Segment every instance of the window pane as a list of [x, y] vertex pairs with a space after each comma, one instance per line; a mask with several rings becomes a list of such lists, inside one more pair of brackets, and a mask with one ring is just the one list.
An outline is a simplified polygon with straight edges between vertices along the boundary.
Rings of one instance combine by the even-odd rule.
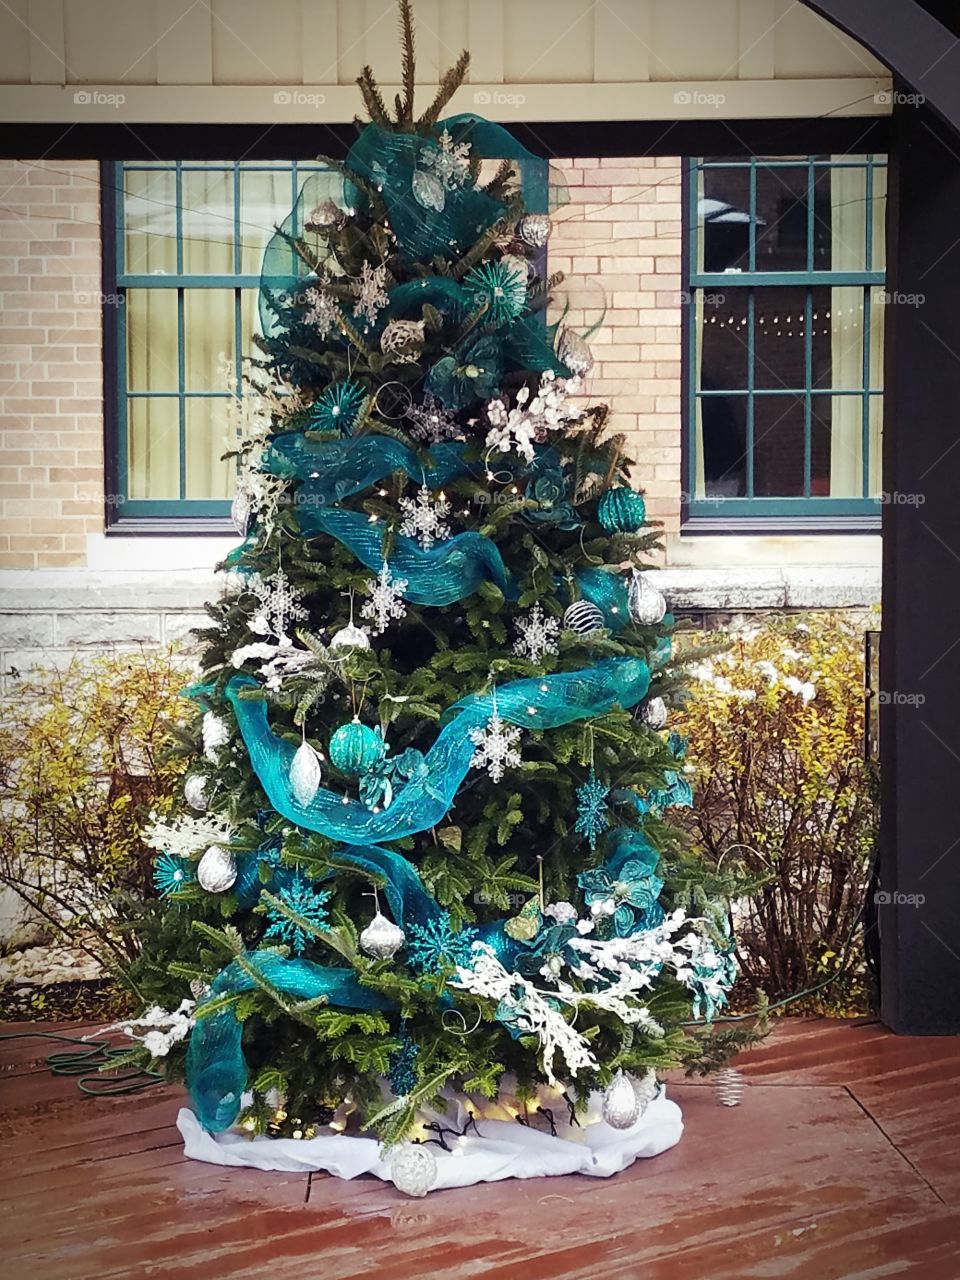
[[706, 291], [700, 293], [698, 310], [701, 339], [700, 362], [701, 388], [706, 391], [745, 389], [748, 384], [748, 290], [731, 290], [726, 293]]
[[129, 397], [127, 403], [127, 474], [126, 496], [131, 500], [154, 499], [175, 499], [179, 497], [179, 434], [178, 397]]
[[275, 226], [283, 221], [290, 212], [291, 198], [291, 179], [289, 170], [277, 172], [247, 170], [241, 172], [240, 272], [244, 274], [260, 275], [264, 248], [274, 232]]
[[176, 249], [176, 180], [173, 168], [165, 167], [145, 172], [137, 170], [125, 172], [123, 184], [124, 271], [129, 274], [174, 274], [177, 268]]
[[886, 262], [886, 239], [885, 234], [887, 194], [887, 170], [885, 165], [874, 165], [872, 172], [873, 176], [873, 193], [871, 222], [872, 242], [872, 254], [871, 269], [875, 271], [885, 270]]
[[221, 275], [234, 273], [234, 186], [233, 171], [185, 170], [182, 178], [183, 272], [187, 274]]
[[754, 336], [755, 358], [754, 377], [757, 388], [779, 390], [788, 389], [804, 389], [806, 381], [805, 363], [806, 351], [806, 288], [792, 286], [773, 286], [755, 290], [755, 317]]
[[699, 175], [697, 221], [701, 236], [699, 253], [701, 270], [707, 272], [721, 272], [731, 269], [747, 270], [749, 266], [750, 186], [748, 168], [709, 167], [701, 170]]
[[185, 497], [189, 499], [230, 499], [234, 493], [235, 461], [221, 459], [224, 452], [236, 442], [231, 433], [228, 398], [215, 397], [187, 397], [185, 403], [186, 478]]
[[231, 289], [185, 289], [184, 294], [184, 364], [185, 386], [187, 390], [220, 390], [224, 384], [222, 369], [224, 360], [234, 363], [235, 291]]
[[815, 302], [813, 310], [814, 358], [812, 385], [818, 389], [861, 389], [863, 385], [863, 353], [864, 289], [858, 285], [827, 290], [819, 289], [813, 291]]
[[126, 293], [125, 311], [126, 343], [126, 376], [128, 389], [139, 391], [178, 391], [178, 359], [177, 290], [129, 288]]
[[756, 170], [756, 253], [755, 270], [776, 272], [808, 270], [808, 167], [771, 167], [758, 164]]
[[803, 496], [805, 457], [804, 402], [803, 397], [758, 395], [754, 397], [754, 492], [757, 497], [778, 496]]

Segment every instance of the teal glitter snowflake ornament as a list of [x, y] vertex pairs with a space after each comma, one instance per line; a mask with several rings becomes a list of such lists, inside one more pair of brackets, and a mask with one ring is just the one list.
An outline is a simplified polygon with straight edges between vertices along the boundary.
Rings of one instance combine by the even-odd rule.
[[362, 386], [351, 380], [332, 384], [325, 389], [313, 404], [307, 426], [309, 430], [324, 431], [338, 431], [343, 435], [349, 435], [358, 423], [365, 398], [365, 392]]
[[328, 919], [325, 905], [331, 894], [327, 890], [315, 891], [298, 869], [288, 885], [280, 890], [276, 896], [278, 905], [270, 903], [266, 913], [271, 922], [264, 937], [275, 937], [290, 945], [296, 955], [302, 954], [312, 937], [312, 930], [323, 928]]
[[472, 946], [477, 937], [477, 930], [468, 926], [456, 932], [452, 929], [449, 912], [443, 912], [424, 926], [413, 924], [405, 925], [408, 937], [407, 946], [408, 959], [411, 967], [423, 973], [438, 973], [444, 968], [457, 966], [468, 967], [472, 956]]
[[520, 315], [526, 302], [527, 290], [525, 267], [522, 272], [519, 262], [501, 261], [483, 263], [471, 269], [464, 278], [463, 286], [476, 306], [486, 301], [487, 307], [486, 318], [497, 327], [508, 323]]
[[174, 896], [195, 878], [188, 862], [169, 853], [163, 853], [156, 859], [153, 869], [153, 883], [158, 893], [164, 897]]
[[597, 778], [595, 770], [591, 767], [588, 779], [577, 791], [577, 818], [574, 830], [585, 837], [589, 842], [591, 848], [595, 848], [598, 838], [609, 824], [609, 815], [607, 809], [609, 788]]

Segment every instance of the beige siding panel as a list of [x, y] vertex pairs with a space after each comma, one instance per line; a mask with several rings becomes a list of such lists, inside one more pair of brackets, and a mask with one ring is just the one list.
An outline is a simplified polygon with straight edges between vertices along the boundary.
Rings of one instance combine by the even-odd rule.
[[212, 84], [213, 78], [212, 30], [213, 18], [210, 9], [194, 0], [155, 0], [158, 39], [157, 46], [157, 84]]
[[29, 0], [28, 20], [30, 32], [29, 75], [30, 83], [63, 84], [67, 79], [67, 72], [64, 63], [64, 33], [63, 10], [61, 0]]
[[397, 7], [393, 0], [354, 0], [357, 10], [363, 14], [362, 46], [363, 50], [362, 62], [371, 66], [374, 70], [379, 82], [386, 84], [397, 84], [400, 80], [401, 57], [397, 21]]
[[86, 0], [64, 0], [65, 53], [70, 83], [92, 84], [108, 87], [112, 85], [152, 85], [156, 83], [157, 61], [156, 43], [157, 30], [154, 0], [97, 0], [94, 6]]
[[340, 85], [352, 84], [361, 71], [367, 56], [367, 49], [365, 41], [366, 16], [362, 0], [355, 0], [351, 6], [338, 3], [337, 38], [338, 66], [338, 81]]
[[4, 83], [25, 84], [30, 82], [31, 47], [28, 0], [6, 0], [0, 7], [0, 78]]
[[743, 79], [765, 79], [773, 77], [775, 66], [775, 48], [777, 15], [770, 0], [739, 0], [738, 78]]
[[594, 82], [607, 82], [646, 81], [649, 77], [649, 63], [651, 46], [652, 0], [606, 0], [594, 12]]
[[440, 49], [444, 66], [452, 64], [463, 49], [470, 47], [469, 36], [469, 7], [468, 0], [443, 0], [439, 7], [440, 26], [439, 31]]
[[333, 85], [338, 83], [339, 51], [338, 46], [338, 11], [337, 0], [315, 0], [302, 6], [302, 19], [301, 80], [302, 84]]
[[739, 20], [738, 0], [715, 0], [709, 5], [704, 5], [701, 0], [657, 0], [652, 28], [650, 78], [657, 81], [722, 80], [737, 77]]
[[[456, 49], [452, 55], [443, 48], [441, 37], [441, 20], [442, 0], [415, 0], [415, 40], [418, 83], [427, 86], [438, 84], [441, 70], [445, 70], [456, 58], [460, 50]], [[393, 40], [399, 56], [399, 42], [397, 36], [396, 6], [394, 5], [390, 22]], [[425, 97], [433, 97], [428, 93]]]
[[504, 42], [506, 31], [504, 8], [504, 0], [469, 0], [468, 21], [468, 47], [471, 53], [471, 66], [470, 79], [472, 83], [500, 84], [504, 79]]
[[504, 81], [517, 84], [576, 83], [590, 82], [593, 77], [593, 8], [578, 0], [524, 0], [509, 7], [504, 42]]
[[778, 77], [826, 77], [848, 75], [886, 75], [886, 68], [866, 50], [830, 24], [793, 0], [777, 0], [779, 13], [776, 29], [776, 51], [775, 72]]
[[[450, 113], [481, 109], [488, 118], [505, 123], [551, 121], [717, 119], [718, 113], [729, 119], [773, 117], [798, 118], [818, 115], [881, 116], [890, 114], [889, 101], [877, 101], [875, 96], [891, 83], [887, 78], [702, 82], [660, 83], [578, 85], [526, 84], [516, 87], [496, 83], [466, 85], [454, 98]], [[71, 94], [51, 85], [0, 87], [0, 121], [62, 122], [75, 120], [189, 123], [206, 122], [318, 123], [350, 121], [360, 107], [355, 85], [322, 86], [278, 93], [272, 86], [225, 86], [151, 87], [124, 85], [122, 108], [96, 100], [80, 108], [74, 107]], [[383, 86], [391, 100], [397, 85]]]
[[271, 0], [267, 5], [261, 0], [211, 0], [214, 84], [295, 85], [300, 83], [302, 68], [301, 0]]

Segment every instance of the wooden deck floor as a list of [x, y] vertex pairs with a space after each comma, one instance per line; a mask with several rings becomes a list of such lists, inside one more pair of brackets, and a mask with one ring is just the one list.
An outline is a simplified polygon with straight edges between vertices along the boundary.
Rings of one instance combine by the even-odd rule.
[[370, 1176], [346, 1183], [317, 1174], [309, 1187], [304, 1176], [226, 1169], [184, 1161], [173, 1121], [182, 1096], [173, 1087], [106, 1101], [80, 1098], [72, 1080], [51, 1077], [41, 1062], [50, 1045], [35, 1039], [0, 1043], [0, 1116], [2, 1120], [2, 1274], [12, 1280], [78, 1280], [160, 1276], [193, 1280], [296, 1276], [298, 1280], [402, 1280], [438, 1276], [509, 1280], [747, 1280], [879, 1280], [899, 1276], [960, 1280], [960, 1039], [895, 1038], [878, 1025], [796, 1020], [782, 1023], [769, 1041], [740, 1060], [748, 1085], [740, 1108], [720, 1107], [711, 1084], [674, 1083], [669, 1090], [683, 1108], [687, 1132], [677, 1148], [608, 1180], [568, 1177], [446, 1191], [413, 1202]]

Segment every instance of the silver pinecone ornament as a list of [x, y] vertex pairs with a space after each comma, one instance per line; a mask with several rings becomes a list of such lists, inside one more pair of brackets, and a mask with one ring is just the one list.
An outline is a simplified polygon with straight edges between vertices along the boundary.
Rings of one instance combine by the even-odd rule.
[[401, 1143], [390, 1156], [389, 1165], [391, 1179], [398, 1190], [411, 1197], [424, 1197], [436, 1181], [437, 1171], [437, 1163], [433, 1152], [425, 1145], [410, 1143]]
[[319, 757], [315, 749], [304, 740], [297, 750], [292, 761], [289, 775], [292, 791], [297, 802], [303, 806], [309, 805], [317, 794], [322, 776]]
[[602, 1116], [604, 1121], [614, 1129], [623, 1130], [630, 1128], [637, 1122], [641, 1110], [640, 1103], [633, 1085], [622, 1071], [618, 1071], [604, 1093], [602, 1105]]
[[184, 784], [184, 796], [188, 804], [196, 811], [205, 812], [209, 806], [210, 798], [208, 792], [208, 779], [202, 774], [191, 773], [187, 775]]
[[643, 1115], [648, 1105], [659, 1095], [660, 1085], [655, 1071], [651, 1069], [638, 1078], [633, 1078], [632, 1085], [639, 1104], [639, 1114]]
[[651, 729], [661, 729], [667, 721], [668, 715], [666, 704], [661, 697], [653, 697], [645, 705], [643, 711], [643, 720]]
[[666, 612], [666, 599], [649, 581], [647, 575], [635, 569], [628, 590], [628, 603], [631, 620], [640, 625], [654, 625], [662, 621]]
[[565, 327], [560, 333], [557, 343], [557, 354], [560, 359], [575, 376], [583, 376], [593, 368], [594, 359], [589, 347], [582, 337], [573, 330]]
[[230, 513], [232, 522], [237, 532], [242, 536], [246, 536], [249, 530], [253, 515], [253, 507], [249, 496], [243, 489], [238, 489], [232, 501]]
[[218, 893], [225, 892], [231, 888], [237, 879], [237, 869], [236, 858], [232, 851], [219, 845], [211, 845], [202, 856], [197, 868], [197, 880], [201, 887], [209, 892]]
[[230, 736], [230, 727], [227, 721], [215, 712], [207, 711], [202, 718], [202, 743], [205, 757], [212, 762], [216, 762], [218, 750], [229, 742]]
[[390, 958], [402, 947], [406, 939], [404, 931], [378, 911], [359, 936], [360, 947], [365, 953], [377, 959]]

